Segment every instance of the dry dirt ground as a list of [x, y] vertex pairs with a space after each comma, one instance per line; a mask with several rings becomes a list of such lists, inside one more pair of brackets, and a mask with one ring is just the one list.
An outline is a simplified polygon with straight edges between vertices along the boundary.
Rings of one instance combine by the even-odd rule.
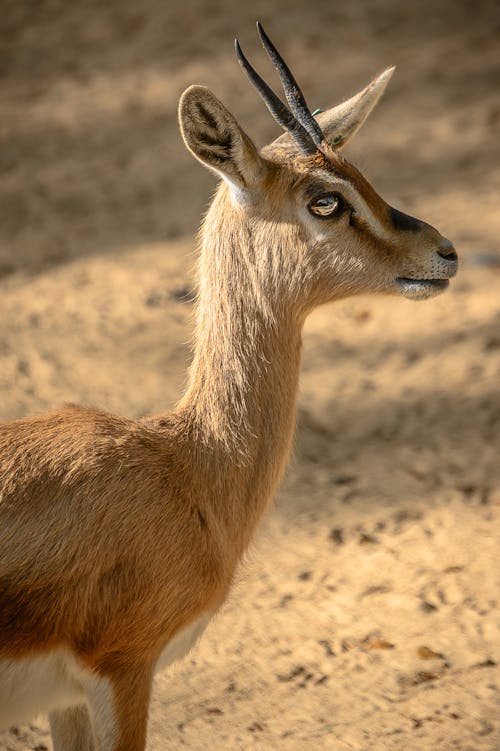
[[[232, 109], [260, 145], [279, 133], [233, 59], [232, 38], [236, 33], [261, 70], [271, 73], [257, 42], [253, 23], [259, 17], [288, 57], [313, 106], [327, 106], [353, 93], [386, 65], [399, 66], [388, 93], [348, 153], [390, 203], [431, 222], [456, 243], [462, 267], [448, 294], [419, 305], [394, 298], [362, 298], [318, 311], [305, 330], [297, 447], [285, 484], [241, 570], [232, 596], [189, 659], [156, 680], [147, 749], [277, 749], [498, 751], [500, 747], [499, 695], [500, 359], [500, 7], [497, 2], [360, 0], [344, 3], [322, 0], [256, 0], [244, 7], [228, 0], [71, 2], [4, 0], [1, 11], [0, 226], [0, 419], [11, 419], [68, 401], [92, 404], [133, 416], [165, 408], [180, 396], [189, 359], [196, 227], [215, 181], [184, 151], [176, 124], [177, 97], [191, 82], [209, 85]], [[46, 720], [0, 734], [0, 750], [51, 749]]]

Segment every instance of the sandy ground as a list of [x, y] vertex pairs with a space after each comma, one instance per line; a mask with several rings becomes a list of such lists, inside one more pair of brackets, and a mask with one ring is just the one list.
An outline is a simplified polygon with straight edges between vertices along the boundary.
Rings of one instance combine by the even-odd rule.
[[[388, 64], [399, 66], [390, 90], [349, 152], [388, 201], [433, 223], [456, 243], [463, 265], [448, 294], [420, 305], [392, 298], [361, 298], [317, 311], [305, 331], [297, 446], [287, 480], [240, 572], [233, 594], [194, 652], [171, 673], [156, 678], [148, 748], [300, 750], [411, 751], [431, 750], [496, 751], [500, 749], [499, 693], [500, 371], [500, 7], [497, 2], [422, 1], [415, 5], [383, 0], [346, 3], [255, 0], [243, 9], [228, 0], [171, 2], [53, 2], [5, 3], [1, 13], [0, 224], [0, 419], [10, 419], [68, 401], [93, 404], [134, 417], [169, 406], [181, 394], [189, 355], [195, 231], [215, 181], [183, 149], [176, 125], [177, 97], [191, 82], [208, 84], [237, 115], [260, 145], [278, 132], [233, 59], [232, 38], [236, 33], [261, 69], [270, 72], [254, 36], [253, 21], [260, 18], [290, 60], [313, 106], [327, 106], [354, 92]], [[51, 749], [45, 718], [0, 735], [0, 750]]]

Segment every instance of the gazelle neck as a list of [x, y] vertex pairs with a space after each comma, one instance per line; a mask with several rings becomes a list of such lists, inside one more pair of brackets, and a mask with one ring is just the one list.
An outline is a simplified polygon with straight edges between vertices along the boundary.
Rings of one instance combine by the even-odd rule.
[[276, 290], [269, 292], [269, 280], [277, 276], [268, 265], [275, 263], [273, 249], [258, 246], [249, 226], [224, 220], [224, 213], [212, 211], [207, 217], [203, 239], [195, 350], [188, 388], [178, 407], [178, 414], [182, 414], [204, 472], [204, 489], [240, 543], [238, 547], [245, 548], [258, 521], [283, 475], [293, 438], [300, 359], [301, 323], [284, 302], [284, 294], [276, 306]]

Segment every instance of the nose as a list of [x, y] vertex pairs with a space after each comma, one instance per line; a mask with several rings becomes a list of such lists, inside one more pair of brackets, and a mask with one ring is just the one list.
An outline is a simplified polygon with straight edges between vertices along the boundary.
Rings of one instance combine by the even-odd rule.
[[437, 252], [444, 260], [449, 261], [455, 262], [459, 259], [454, 246], [451, 241], [446, 238], [443, 238], [438, 247]]

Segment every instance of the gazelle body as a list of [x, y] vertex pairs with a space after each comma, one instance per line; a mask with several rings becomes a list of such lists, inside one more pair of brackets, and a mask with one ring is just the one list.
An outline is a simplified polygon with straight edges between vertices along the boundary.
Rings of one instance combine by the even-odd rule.
[[[194, 155], [223, 178], [203, 226], [195, 351], [187, 391], [173, 412], [134, 421], [75, 406], [0, 426], [0, 726], [48, 711], [56, 751], [139, 751], [144, 749], [152, 677], [156, 669], [187, 652], [227, 595], [237, 565], [283, 475], [293, 437], [303, 321], [314, 307], [352, 294], [378, 292], [425, 298], [443, 289], [458, 266], [453, 246], [430, 226], [390, 208], [333, 144], [345, 143], [360, 126], [384, 90], [392, 70], [388, 70], [356, 96], [318, 117], [319, 127], [295, 119], [285, 135], [259, 153], [233, 117], [207, 88], [190, 87], [181, 98], [180, 120], [185, 142]], [[279, 110], [277, 118], [283, 125], [289, 116]], [[248, 73], [249, 65], [239, 49], [240, 60]]]

